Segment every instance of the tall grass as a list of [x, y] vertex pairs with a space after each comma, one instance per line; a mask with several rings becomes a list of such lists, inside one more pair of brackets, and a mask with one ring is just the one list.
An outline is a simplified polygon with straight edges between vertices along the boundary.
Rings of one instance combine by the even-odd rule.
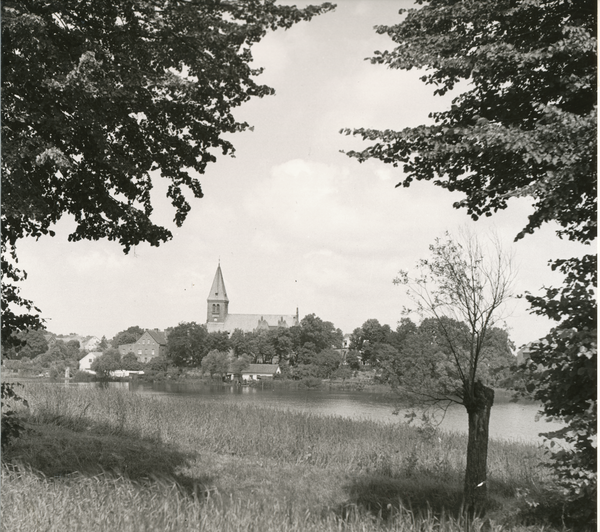
[[[289, 412], [255, 406], [197, 402], [193, 399], [143, 396], [117, 389], [65, 388], [55, 385], [29, 384], [23, 390], [30, 406], [26, 417], [31, 431], [3, 456], [2, 484], [3, 530], [332, 530], [464, 530], [464, 523], [460, 508], [466, 438], [459, 434], [426, 433], [407, 426]], [[511, 514], [521, 493], [531, 494], [550, 481], [544, 468], [538, 466], [544, 452], [534, 445], [491, 441], [489, 452], [489, 485], [492, 502], [487, 518], [487, 530], [518, 528]], [[482, 530], [484, 520], [474, 521], [471, 530]]]
[[[260, 501], [225, 498], [218, 495], [202, 500], [188, 496], [173, 484], [158, 482], [139, 486], [126, 479], [103, 476], [88, 478], [80, 476], [58, 483], [26, 471], [12, 471], [3, 466], [2, 473], [2, 484], [9, 487], [3, 497], [3, 530], [10, 531], [86, 532], [93, 531], [127, 532], [152, 530], [168, 532], [173, 531], [208, 531], [231, 532], [249, 531], [264, 532], [372, 532], [378, 531], [463, 532], [468, 529], [473, 532], [505, 530], [502, 526], [476, 519], [467, 525], [464, 518], [420, 516], [406, 510], [398, 512], [385, 522], [377, 516], [370, 516], [353, 509], [342, 516], [333, 512], [325, 514], [282, 501], [274, 501], [271, 505]], [[31, 497], [35, 493], [43, 493], [44, 499], [42, 505], [37, 497]]]

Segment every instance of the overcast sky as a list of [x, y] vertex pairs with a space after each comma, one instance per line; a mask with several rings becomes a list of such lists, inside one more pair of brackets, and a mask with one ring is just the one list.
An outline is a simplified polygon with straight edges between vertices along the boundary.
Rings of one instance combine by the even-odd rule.
[[[402, 171], [379, 162], [360, 164], [339, 151], [366, 147], [360, 140], [338, 134], [341, 127], [403, 128], [428, 122], [428, 112], [446, 109], [453, 96], [433, 97], [431, 88], [421, 83], [417, 72], [392, 71], [364, 60], [374, 51], [392, 47], [389, 38], [375, 34], [373, 25], [399, 22], [398, 9], [411, 3], [388, 0], [339, 0], [336, 11], [270, 35], [254, 49], [255, 65], [266, 68], [259, 81], [276, 88], [276, 96], [251, 101], [238, 109], [235, 116], [252, 124], [255, 130], [233, 136], [236, 158], [221, 157], [200, 179], [206, 197], [192, 201], [192, 211], [181, 230], [171, 222], [174, 213], [164, 195], [167, 187], [158, 178], [155, 193], [155, 219], [173, 228], [174, 240], [158, 248], [140, 244], [126, 256], [114, 242], [66, 242], [73, 221], [66, 219], [57, 226], [57, 237], [22, 241], [19, 245], [20, 264], [29, 274], [22, 291], [42, 309], [49, 331], [111, 337], [131, 325], [163, 329], [185, 321], [206, 322], [206, 300], [219, 259], [230, 301], [230, 313], [291, 314], [298, 306], [301, 317], [312, 312], [348, 333], [372, 317], [395, 328], [407, 299], [404, 288], [391, 284], [399, 269], [411, 269], [435, 238], [466, 225], [481, 234], [494, 229], [514, 253], [519, 269], [515, 287], [517, 292], [534, 291], [561, 281], [547, 266], [548, 259], [581, 254], [582, 247], [559, 240], [550, 226], [515, 244], [511, 243], [531, 212], [528, 200], [513, 200], [506, 211], [480, 222], [471, 222], [464, 211], [453, 210], [452, 203], [462, 197], [421, 182], [408, 189], [394, 187], [403, 178]], [[552, 323], [528, 314], [526, 301], [515, 301], [506, 323], [517, 346], [545, 335]]]

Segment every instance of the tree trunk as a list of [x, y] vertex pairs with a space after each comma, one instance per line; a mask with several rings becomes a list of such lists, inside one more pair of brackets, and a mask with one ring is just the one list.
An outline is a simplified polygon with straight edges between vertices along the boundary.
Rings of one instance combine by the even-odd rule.
[[467, 459], [464, 489], [464, 500], [467, 511], [472, 513], [483, 509], [487, 498], [487, 461], [489, 430], [489, 420], [494, 398], [494, 391], [477, 380], [470, 390], [465, 390], [464, 403], [468, 413], [468, 436]]

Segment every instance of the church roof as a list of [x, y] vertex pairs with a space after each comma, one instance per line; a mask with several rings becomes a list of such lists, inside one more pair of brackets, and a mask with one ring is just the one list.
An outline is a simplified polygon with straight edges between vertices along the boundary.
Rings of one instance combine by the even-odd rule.
[[212, 287], [208, 296], [208, 300], [226, 301], [227, 302], [229, 301], [225, 287], [222, 272], [219, 263], [213, 282]]
[[209, 331], [225, 331], [232, 332], [236, 329], [240, 329], [245, 332], [251, 332], [257, 329], [267, 329], [280, 326], [289, 327], [297, 325], [297, 319], [295, 315], [275, 314], [268, 315], [266, 314], [228, 314], [223, 322], [207, 322], [207, 327]]

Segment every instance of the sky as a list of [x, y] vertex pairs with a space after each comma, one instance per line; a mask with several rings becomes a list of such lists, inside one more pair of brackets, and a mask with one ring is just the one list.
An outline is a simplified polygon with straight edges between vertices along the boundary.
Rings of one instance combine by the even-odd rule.
[[[271, 33], [253, 49], [254, 66], [266, 69], [257, 80], [274, 88], [277, 95], [249, 101], [234, 112], [237, 119], [247, 121], [255, 129], [229, 136], [236, 149], [235, 159], [223, 155], [199, 177], [205, 196], [201, 199], [190, 198], [192, 209], [181, 229], [172, 222], [174, 211], [165, 197], [167, 183], [155, 176], [153, 220], [173, 229], [174, 239], [158, 248], [140, 244], [126, 256], [114, 242], [66, 242], [74, 221], [65, 217], [56, 227], [56, 236], [22, 240], [18, 245], [19, 264], [28, 274], [21, 291], [41, 308], [49, 332], [111, 337], [130, 326], [165, 329], [183, 322], [206, 322], [206, 299], [220, 261], [232, 313], [273, 314], [315, 314], [348, 334], [371, 318], [395, 328], [409, 302], [405, 289], [392, 283], [399, 270], [413, 270], [435, 238], [467, 228], [484, 237], [491, 231], [497, 233], [518, 267], [513, 290], [518, 294], [560, 284], [560, 277], [547, 266], [550, 259], [579, 255], [590, 249], [558, 239], [551, 224], [513, 244], [532, 210], [527, 198], [510, 200], [508, 209], [482, 221], [472, 222], [464, 211], [451, 208], [463, 196], [420, 182], [407, 189], [394, 187], [403, 177], [402, 170], [374, 161], [361, 164], [340, 151], [367, 147], [360, 139], [339, 134], [341, 127], [401, 128], [428, 123], [428, 113], [446, 109], [457, 92], [439, 98], [419, 80], [419, 72], [391, 70], [364, 60], [376, 50], [392, 49], [392, 40], [375, 32], [373, 26], [400, 22], [399, 8], [411, 6], [411, 2], [386, 0], [339, 0], [336, 10], [287, 30]], [[517, 347], [545, 335], [553, 323], [529, 313], [526, 300], [511, 300], [504, 323]]]

